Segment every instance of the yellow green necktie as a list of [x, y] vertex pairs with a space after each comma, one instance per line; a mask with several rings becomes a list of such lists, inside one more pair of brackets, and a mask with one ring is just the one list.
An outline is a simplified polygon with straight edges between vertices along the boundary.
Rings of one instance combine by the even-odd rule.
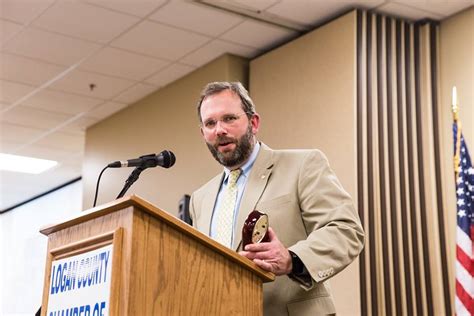
[[223, 198], [220, 204], [220, 208], [216, 218], [216, 234], [215, 239], [222, 244], [230, 248], [232, 247], [232, 237], [234, 217], [234, 213], [237, 197], [237, 180], [240, 175], [241, 171], [240, 169], [236, 169], [231, 171], [229, 175], [227, 186], [225, 190]]

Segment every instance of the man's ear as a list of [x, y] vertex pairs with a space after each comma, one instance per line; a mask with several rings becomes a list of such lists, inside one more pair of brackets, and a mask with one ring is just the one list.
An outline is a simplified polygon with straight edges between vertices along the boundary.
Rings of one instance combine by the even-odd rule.
[[204, 135], [203, 129], [201, 126], [200, 128], [200, 132], [203, 137]]
[[258, 113], [255, 113], [252, 117], [250, 121], [250, 123], [252, 126], [252, 132], [254, 135], [258, 132], [260, 124], [260, 117]]

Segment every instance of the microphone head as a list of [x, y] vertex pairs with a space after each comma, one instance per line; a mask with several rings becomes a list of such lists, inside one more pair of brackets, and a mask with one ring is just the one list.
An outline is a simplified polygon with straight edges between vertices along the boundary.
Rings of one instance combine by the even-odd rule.
[[162, 167], [165, 168], [169, 168], [175, 164], [176, 159], [174, 153], [170, 151], [166, 150], [164, 151], [162, 151], [161, 154], [163, 158], [163, 163]]

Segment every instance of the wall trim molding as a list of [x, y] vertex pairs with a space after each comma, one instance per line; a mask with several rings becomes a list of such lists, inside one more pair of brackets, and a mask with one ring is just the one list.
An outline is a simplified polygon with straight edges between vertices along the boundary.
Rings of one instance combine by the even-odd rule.
[[40, 194], [34, 196], [22, 202], [16, 204], [7, 208], [0, 210], [0, 214], [4, 214], [5, 213], [13, 210], [17, 208], [33, 201], [61, 189], [74, 183], [81, 180], [83, 176], [79, 176], [79, 177], [73, 179], [49, 190]]

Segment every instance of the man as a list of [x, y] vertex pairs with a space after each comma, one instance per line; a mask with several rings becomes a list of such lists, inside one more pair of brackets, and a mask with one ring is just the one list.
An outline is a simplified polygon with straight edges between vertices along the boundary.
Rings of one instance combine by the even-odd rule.
[[[261, 120], [248, 93], [240, 83], [217, 82], [208, 84], [203, 91], [197, 108], [203, 137], [214, 158], [224, 167], [224, 171], [195, 192], [191, 196], [190, 210], [194, 226], [199, 230], [250, 259], [262, 269], [273, 272], [277, 277], [275, 281], [264, 285], [264, 315], [309, 315], [332, 314], [336, 312], [330, 293], [325, 281], [342, 270], [356, 258], [363, 246], [364, 234], [350, 197], [343, 189], [323, 154], [316, 150], [273, 150], [255, 139]], [[268, 242], [247, 245], [246, 249], [241, 249], [241, 233], [243, 224], [249, 213], [255, 209], [268, 214], [270, 225]]]

